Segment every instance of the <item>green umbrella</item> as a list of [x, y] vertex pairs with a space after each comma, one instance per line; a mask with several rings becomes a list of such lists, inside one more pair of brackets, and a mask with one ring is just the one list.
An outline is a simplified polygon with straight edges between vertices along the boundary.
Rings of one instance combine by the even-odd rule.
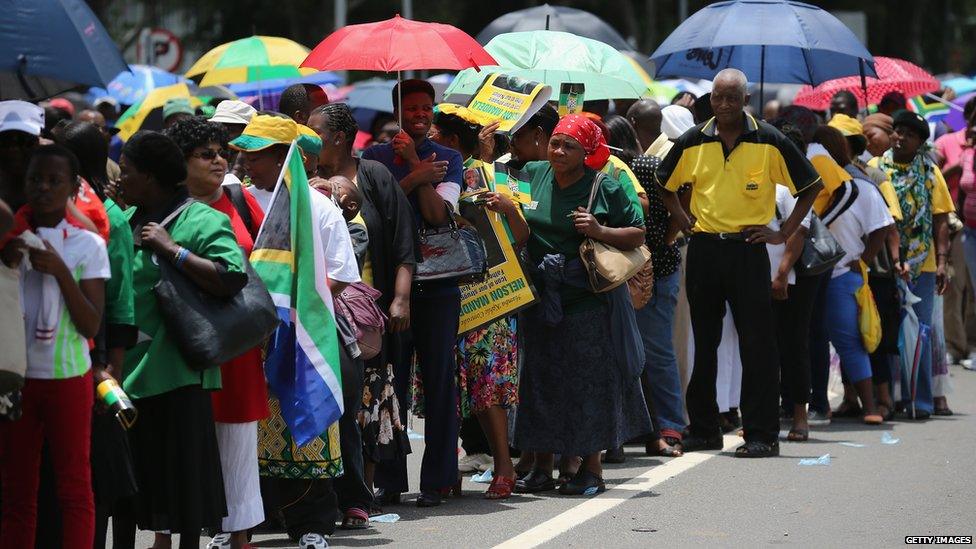
[[544, 83], [551, 86], [554, 94], [558, 94], [561, 83], [583, 83], [585, 87], [584, 99], [638, 98], [651, 95], [648, 84], [625, 55], [608, 45], [598, 41], [563, 32], [540, 30], [536, 31], [505, 33], [495, 37], [484, 47], [498, 62], [499, 66], [482, 66], [480, 73], [473, 68], [461, 71], [446, 91], [445, 95], [473, 95], [487, 74], [499, 72]]

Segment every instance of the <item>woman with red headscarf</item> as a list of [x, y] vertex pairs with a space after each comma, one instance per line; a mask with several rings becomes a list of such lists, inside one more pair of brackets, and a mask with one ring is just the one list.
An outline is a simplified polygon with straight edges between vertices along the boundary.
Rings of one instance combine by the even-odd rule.
[[[558, 489], [564, 495], [592, 495], [605, 490], [599, 453], [652, 430], [638, 379], [644, 357], [626, 284], [606, 293], [596, 294], [590, 289], [579, 256], [579, 247], [587, 236], [626, 251], [640, 246], [644, 241], [643, 216], [617, 181], [591, 169], [587, 160], [609, 154], [599, 128], [584, 116], [568, 115], [558, 123], [549, 141], [548, 161], [528, 162], [523, 169], [531, 179], [532, 204], [523, 210], [531, 231], [526, 249], [535, 274], [534, 279], [542, 300], [524, 313], [524, 364], [520, 380], [520, 400], [515, 429], [515, 446], [524, 451], [539, 452], [533, 471], [518, 481], [516, 492], [540, 492], [554, 489], [552, 454], [584, 456], [583, 466]], [[596, 196], [587, 210], [592, 187], [597, 185]]]

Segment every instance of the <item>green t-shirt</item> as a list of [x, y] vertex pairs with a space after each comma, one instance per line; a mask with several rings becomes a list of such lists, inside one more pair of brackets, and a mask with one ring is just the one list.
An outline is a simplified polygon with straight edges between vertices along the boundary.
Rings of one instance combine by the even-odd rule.
[[[210, 368], [202, 372], [190, 368], [174, 342], [167, 335], [153, 289], [159, 278], [158, 261], [169, 261], [162, 258], [157, 259], [153, 251], [145, 247], [135, 249], [133, 264], [133, 287], [135, 295], [135, 318], [139, 331], [139, 343], [126, 352], [123, 388], [133, 398], [144, 398], [157, 395], [189, 385], [200, 385], [205, 389], [219, 389], [221, 385], [220, 368]], [[169, 234], [176, 243], [186, 248], [196, 255], [220, 263], [230, 273], [244, 273], [243, 256], [227, 216], [205, 204], [196, 202], [185, 209], [168, 227]], [[130, 208], [124, 212], [130, 220], [134, 214], [135, 208]]]
[[104, 202], [110, 228], [110, 235], [107, 248], [111, 271], [111, 278], [106, 282], [105, 291], [105, 315], [107, 324], [130, 325], [135, 325], [134, 302], [134, 294], [132, 285], [133, 249], [133, 242], [131, 230], [127, 217], [120, 207], [111, 199], [107, 198]]
[[[531, 179], [531, 197], [536, 204], [535, 208], [524, 208], [523, 212], [530, 229], [530, 235], [527, 245], [529, 255], [536, 264], [547, 254], [564, 254], [568, 259], [578, 258], [579, 248], [585, 237], [577, 231], [569, 214], [579, 207], [586, 207], [596, 172], [588, 168], [580, 180], [566, 188], [561, 188], [556, 184], [551, 166], [547, 161], [528, 162], [523, 169]], [[643, 228], [643, 218], [639, 209], [631, 200], [619, 182], [609, 177], [604, 179], [595, 199], [591, 211], [600, 223], [611, 228], [634, 227]], [[602, 305], [602, 297], [586, 289], [563, 285], [560, 291], [564, 311], [570, 313], [592, 309]], [[536, 284], [542, 284], [542, 280], [536, 280]]]

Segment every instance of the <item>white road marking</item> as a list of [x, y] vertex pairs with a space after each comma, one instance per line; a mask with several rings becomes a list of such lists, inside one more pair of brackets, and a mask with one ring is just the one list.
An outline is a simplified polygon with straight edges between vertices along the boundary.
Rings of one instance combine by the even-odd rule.
[[[639, 494], [704, 462], [716, 456], [718, 452], [691, 452], [679, 458], [672, 459], [663, 465], [653, 467], [642, 474], [609, 489], [604, 493], [586, 501], [496, 546], [495, 549], [521, 549], [539, 546], [579, 525], [608, 511]], [[726, 435], [724, 439], [724, 451], [728, 451], [742, 444], [742, 439], [733, 435]]]

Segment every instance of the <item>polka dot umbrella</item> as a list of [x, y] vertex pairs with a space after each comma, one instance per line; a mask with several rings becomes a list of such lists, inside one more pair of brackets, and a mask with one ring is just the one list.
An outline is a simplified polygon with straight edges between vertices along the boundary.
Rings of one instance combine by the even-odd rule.
[[827, 81], [815, 87], [803, 86], [794, 99], [793, 104], [816, 110], [825, 110], [829, 108], [831, 99], [838, 91], [845, 90], [853, 92], [859, 101], [860, 107], [864, 108], [865, 92], [867, 97], [867, 104], [877, 104], [885, 94], [895, 91], [900, 92], [908, 98], [939, 90], [940, 82], [925, 70], [906, 60], [875, 56], [875, 66], [878, 78], [869, 77], [865, 78], [866, 90], [862, 88], [861, 78], [857, 76], [850, 76]]

